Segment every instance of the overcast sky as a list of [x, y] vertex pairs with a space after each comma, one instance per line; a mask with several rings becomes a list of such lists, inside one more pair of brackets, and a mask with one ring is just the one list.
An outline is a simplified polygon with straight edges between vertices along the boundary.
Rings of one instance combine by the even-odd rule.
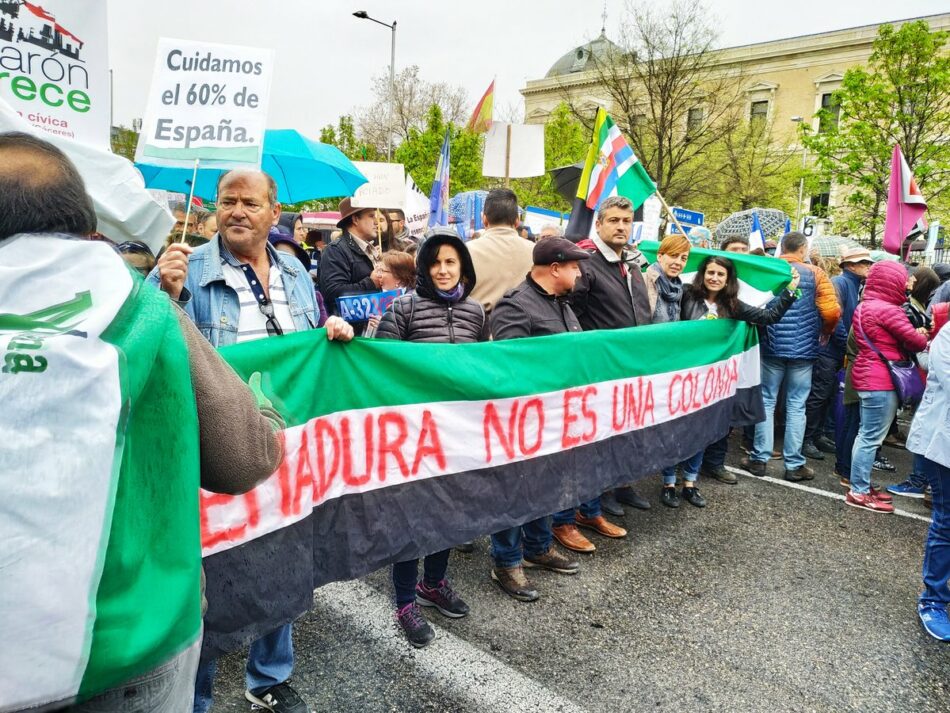
[[[388, 73], [391, 34], [387, 28], [351, 16], [358, 9], [388, 23], [397, 20], [396, 69], [417, 64], [424, 79], [463, 85], [473, 106], [492, 79], [496, 77], [496, 107], [521, 105], [519, 91], [529, 79], [541, 78], [560, 56], [600, 34], [603, 3], [597, 0], [352, 0], [109, 0], [110, 64], [114, 71], [114, 121], [126, 125], [143, 114], [159, 36], [271, 48], [276, 51], [276, 67], [271, 94], [268, 127], [295, 128], [316, 139], [321, 127], [371, 100], [371, 76]], [[787, 1], [707, 0], [721, 31], [721, 46], [751, 43], [949, 11], [947, 0], [905, 0], [900, 3], [881, 0], [805, 0]], [[607, 0], [607, 36], [615, 40], [624, 4], [623, 0]]]

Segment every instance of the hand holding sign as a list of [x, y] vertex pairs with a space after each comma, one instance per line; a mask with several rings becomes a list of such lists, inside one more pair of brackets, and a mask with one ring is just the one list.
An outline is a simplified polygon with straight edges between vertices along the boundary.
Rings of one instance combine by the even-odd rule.
[[189, 261], [188, 257], [193, 251], [192, 247], [184, 243], [172, 243], [162, 255], [157, 264], [160, 280], [160, 288], [174, 300], [178, 300], [184, 287], [184, 283], [187, 276]]

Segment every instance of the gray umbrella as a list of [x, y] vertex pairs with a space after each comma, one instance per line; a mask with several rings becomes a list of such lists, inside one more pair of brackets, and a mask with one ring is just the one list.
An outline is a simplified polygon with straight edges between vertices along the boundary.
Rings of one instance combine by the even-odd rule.
[[777, 209], [759, 208], [752, 209], [733, 213], [718, 224], [715, 230], [715, 235], [717, 243], [728, 237], [735, 236], [748, 236], [751, 230], [754, 213], [758, 213], [760, 225], [762, 229], [764, 239], [777, 239], [784, 235], [788, 217], [785, 212]]

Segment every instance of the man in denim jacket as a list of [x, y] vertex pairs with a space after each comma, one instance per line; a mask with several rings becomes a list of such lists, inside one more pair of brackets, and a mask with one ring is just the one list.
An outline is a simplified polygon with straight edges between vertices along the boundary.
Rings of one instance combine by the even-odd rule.
[[[270, 228], [278, 222], [281, 207], [276, 198], [276, 185], [270, 176], [260, 171], [232, 171], [221, 175], [218, 184], [217, 212], [219, 232], [208, 243], [195, 249], [180, 243], [170, 245], [148, 278], [179, 304], [213, 346], [217, 347], [317, 327], [318, 316], [313, 284], [305, 267], [293, 256], [276, 251], [267, 241]], [[310, 709], [287, 682], [293, 670], [292, 625], [288, 623], [251, 644], [246, 669], [246, 699], [268, 710], [305, 713]], [[203, 713], [211, 709], [216, 660], [202, 660], [197, 673], [194, 713]], [[353, 338], [353, 328], [336, 316], [326, 321], [327, 338], [348, 341]]]

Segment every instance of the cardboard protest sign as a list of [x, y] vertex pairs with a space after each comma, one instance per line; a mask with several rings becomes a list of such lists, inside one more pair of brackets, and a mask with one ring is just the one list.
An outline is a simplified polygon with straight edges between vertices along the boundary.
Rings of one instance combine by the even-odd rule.
[[382, 315], [388, 307], [394, 300], [406, 291], [402, 289], [383, 292], [344, 296], [337, 298], [337, 313], [348, 322], [363, 322], [374, 316], [378, 317]]
[[110, 146], [110, 87], [108, 55], [106, 3], [101, 0], [45, 0], [43, 4], [23, 2], [0, 2], [0, 95], [30, 124], [52, 134], [106, 149]]
[[405, 173], [403, 164], [375, 162], [354, 162], [354, 166], [367, 178], [368, 182], [359, 187], [351, 199], [351, 206], [363, 208], [403, 209], [405, 204]]
[[274, 58], [272, 50], [165, 38], [160, 38], [156, 62], [136, 158], [139, 162], [188, 165], [197, 158], [206, 166], [260, 165]]
[[431, 207], [429, 198], [419, 191], [411, 176], [407, 172], [405, 183], [405, 199], [403, 208], [406, 220], [406, 228], [411, 236], [421, 238], [426, 232]]
[[493, 122], [486, 136], [482, 172], [483, 176], [520, 178], [544, 175], [544, 125], [508, 124], [504, 122]]

